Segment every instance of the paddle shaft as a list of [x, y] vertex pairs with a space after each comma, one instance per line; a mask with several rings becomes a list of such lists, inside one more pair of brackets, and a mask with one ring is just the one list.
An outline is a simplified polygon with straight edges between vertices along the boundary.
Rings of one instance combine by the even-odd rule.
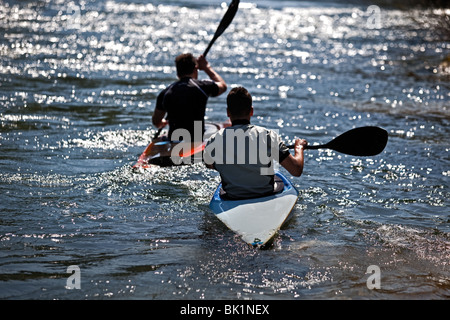
[[[304, 146], [305, 151], [306, 149], [311, 150], [315, 150], [329, 148], [326, 143], [322, 145], [310, 145]], [[294, 149], [295, 148], [295, 144], [290, 145], [286, 146], [290, 149]]]
[[[310, 145], [304, 146], [304, 149], [316, 150], [319, 149], [328, 148], [327, 144], [323, 144], [319, 145]], [[286, 146], [290, 149], [294, 149], [295, 148], [295, 144], [290, 144], [292, 145], [288, 145]]]
[[[306, 149], [315, 150], [324, 148], [328, 148], [326, 144], [324, 145], [315, 145], [309, 146], [309, 145], [304, 148]], [[295, 145], [293, 145], [292, 147], [293, 149]]]
[[154, 141], [157, 137], [158, 138], [162, 131], [164, 127], [159, 128], [158, 130], [155, 134], [153, 138]]

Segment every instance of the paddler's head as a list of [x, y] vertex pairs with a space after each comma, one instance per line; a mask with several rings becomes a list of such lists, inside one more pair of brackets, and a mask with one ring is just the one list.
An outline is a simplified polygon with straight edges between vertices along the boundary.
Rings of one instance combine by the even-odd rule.
[[250, 120], [251, 116], [253, 116], [252, 96], [250, 94], [244, 87], [234, 87], [229, 93], [227, 97], [227, 114], [231, 121], [242, 119]]
[[181, 79], [186, 77], [190, 77], [196, 79], [198, 78], [197, 59], [190, 53], [185, 53], [176, 57], [175, 62], [177, 73], [178, 78]]

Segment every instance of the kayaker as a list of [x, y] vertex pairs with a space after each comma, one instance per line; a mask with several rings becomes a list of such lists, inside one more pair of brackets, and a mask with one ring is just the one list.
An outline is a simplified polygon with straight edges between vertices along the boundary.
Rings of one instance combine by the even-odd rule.
[[274, 178], [274, 160], [281, 164], [288, 172], [297, 177], [302, 174], [304, 163], [304, 148], [308, 142], [303, 139], [296, 139], [293, 156], [279, 135], [274, 130], [270, 130], [260, 126], [253, 125], [249, 122], [254, 113], [251, 94], [243, 87], [232, 88], [227, 97], [227, 114], [233, 125], [218, 132], [209, 139], [204, 154], [204, 161], [207, 167], [216, 170], [220, 173], [225, 196], [230, 199], [242, 199], [268, 195], [276, 191], [276, 184]]
[[[204, 119], [207, 101], [209, 97], [215, 97], [220, 95], [226, 91], [227, 85], [223, 79], [210, 65], [206, 58], [201, 55], [196, 59], [191, 53], [185, 53], [176, 57], [175, 62], [178, 80], [165, 89], [158, 95], [155, 109], [152, 118], [152, 122], [157, 128], [161, 128], [169, 124], [169, 130], [168, 135], [170, 140], [175, 129], [186, 129], [191, 136], [192, 141], [194, 138], [194, 121], [201, 121], [202, 126], [200, 130], [204, 131]], [[198, 80], [198, 70], [202, 70], [208, 75], [210, 79], [204, 80]]]

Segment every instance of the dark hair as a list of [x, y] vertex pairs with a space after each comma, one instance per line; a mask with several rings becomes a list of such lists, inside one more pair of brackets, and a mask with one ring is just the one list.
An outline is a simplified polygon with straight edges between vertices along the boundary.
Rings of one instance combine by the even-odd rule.
[[248, 91], [243, 87], [234, 87], [229, 93], [227, 97], [227, 107], [229, 112], [231, 116], [236, 117], [242, 117], [247, 116], [250, 114], [252, 106], [252, 97]]
[[178, 77], [181, 77], [192, 74], [194, 72], [197, 62], [196, 58], [190, 53], [185, 53], [176, 57], [175, 61], [177, 72]]

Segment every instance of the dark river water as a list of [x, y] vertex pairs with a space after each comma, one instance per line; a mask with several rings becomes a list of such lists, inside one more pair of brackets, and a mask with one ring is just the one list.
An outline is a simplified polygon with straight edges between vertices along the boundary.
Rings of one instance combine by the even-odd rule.
[[[441, 22], [450, 11], [376, 7], [367, 3], [280, 1], [243, 1], [231, 27], [218, 39], [207, 57], [211, 64], [225, 79], [229, 87], [244, 86], [254, 95], [254, 123], [278, 130], [287, 143], [299, 137], [313, 143], [324, 143], [352, 128], [367, 125], [383, 127], [390, 135], [386, 149], [378, 156], [361, 158], [326, 150], [306, 152], [304, 175], [298, 178], [287, 175], [301, 193], [291, 220], [276, 236], [273, 246], [264, 251], [248, 247], [210, 212], [208, 203], [219, 180], [218, 174], [200, 164], [135, 172], [131, 168], [156, 131], [150, 122], [158, 93], [175, 80], [174, 57], [183, 52], [203, 53], [229, 2], [200, 0], [160, 1], [0, 1], [0, 299], [283, 299], [450, 299], [450, 220], [449, 199], [450, 153], [450, 40], [440, 31]], [[209, 100], [207, 115], [209, 121], [226, 121], [226, 94]], [[67, 273], [69, 265], [80, 268], [74, 273]]]

